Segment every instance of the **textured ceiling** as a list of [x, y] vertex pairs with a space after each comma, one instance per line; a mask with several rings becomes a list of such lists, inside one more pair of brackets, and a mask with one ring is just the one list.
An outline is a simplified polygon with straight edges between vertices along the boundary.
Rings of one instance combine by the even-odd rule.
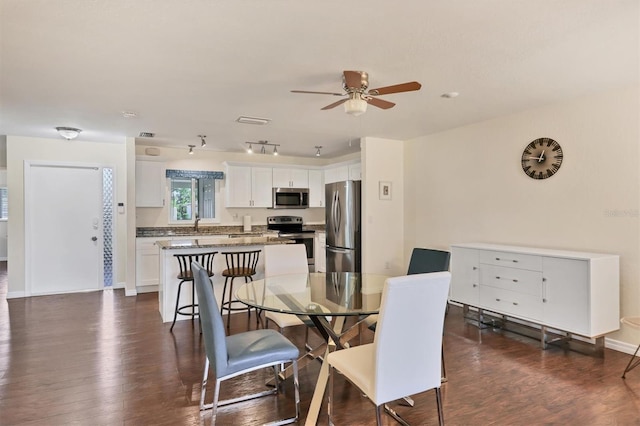
[[[377, 0], [323, 1], [283, 0], [0, 0], [0, 134], [56, 138], [54, 126], [81, 127], [83, 140], [117, 142], [144, 132], [156, 132], [155, 139], [139, 138], [139, 143], [167, 146], [199, 145], [198, 134], [207, 134], [208, 149], [231, 151], [243, 150], [247, 141], [267, 140], [279, 144], [281, 155], [314, 156], [314, 145], [323, 145], [323, 154], [332, 158], [359, 149], [348, 142], [363, 135], [404, 140], [499, 116], [639, 82], [639, 2], [635, 0], [430, 0], [391, 1]], [[386, 111], [371, 106], [362, 117], [348, 116], [341, 107], [326, 111], [319, 110], [338, 99], [327, 95], [292, 94], [290, 89], [340, 92], [342, 70], [367, 70], [371, 88], [416, 80], [423, 84], [421, 91], [381, 96], [398, 105]], [[270, 118], [267, 126], [244, 125], [234, 122], [241, 115]], [[444, 100], [440, 95], [455, 90], [461, 96]], [[135, 111], [137, 118], [122, 118], [122, 111]]]

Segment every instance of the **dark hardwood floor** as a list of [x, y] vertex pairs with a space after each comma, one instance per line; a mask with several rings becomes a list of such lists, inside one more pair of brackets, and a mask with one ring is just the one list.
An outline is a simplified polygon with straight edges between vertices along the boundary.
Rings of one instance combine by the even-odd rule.
[[[156, 293], [125, 297], [122, 290], [6, 300], [6, 264], [0, 264], [0, 425], [184, 425], [211, 424], [210, 413], [199, 413], [198, 402], [204, 357], [198, 327], [193, 328], [190, 321], [180, 321], [170, 334], [168, 324], [161, 324]], [[556, 348], [540, 351], [536, 341], [511, 334], [479, 329], [464, 323], [460, 309], [452, 306], [446, 319], [445, 356], [449, 382], [442, 385], [445, 421], [449, 425], [521, 425], [544, 424], [573, 425], [640, 425], [640, 368], [629, 373], [626, 380], [619, 378], [630, 356], [606, 349], [604, 360]], [[293, 385], [287, 382], [278, 398], [268, 397], [219, 409], [217, 425], [255, 425], [292, 413]], [[351, 385], [337, 378], [335, 423], [339, 425], [367, 425], [375, 423], [374, 407]], [[434, 392], [430, 391], [416, 396], [413, 408], [394, 403], [394, 407], [413, 425], [438, 424]], [[222, 392], [227, 395], [246, 388], [261, 388], [269, 373], [264, 371], [223, 383]], [[315, 361], [310, 367], [301, 371], [302, 419], [306, 416], [319, 366]], [[235, 314], [232, 321], [232, 333], [245, 330], [249, 322], [244, 314]], [[300, 346], [303, 342], [303, 329], [287, 331], [287, 336]], [[327, 425], [326, 404], [322, 410], [319, 424]], [[419, 339], [420, 325], [412, 325], [415, 337]], [[383, 424], [396, 424], [387, 415]]]

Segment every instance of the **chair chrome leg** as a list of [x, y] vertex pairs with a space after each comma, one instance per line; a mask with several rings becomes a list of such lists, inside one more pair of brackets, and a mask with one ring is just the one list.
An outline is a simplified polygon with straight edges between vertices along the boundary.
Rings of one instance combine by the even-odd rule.
[[209, 362], [208, 358], [205, 358], [205, 363], [203, 376], [201, 390], [200, 405], [200, 409], [201, 411], [207, 409], [205, 406], [204, 402], [205, 398], [206, 390], [209, 368]]
[[440, 426], [444, 426], [444, 419], [442, 405], [442, 401], [441, 390], [439, 387], [435, 389], [436, 393], [436, 397], [438, 413], [439, 424]]
[[329, 374], [328, 385], [329, 389], [328, 398], [328, 403], [327, 407], [328, 411], [328, 421], [329, 425], [332, 425], [332, 417], [334, 398], [334, 368], [329, 365]]
[[381, 422], [382, 412], [384, 405], [385, 404], [381, 404], [376, 406], [376, 424], [377, 426], [381, 426], [382, 424]]
[[298, 369], [298, 365], [297, 360], [294, 359], [292, 362], [293, 366], [294, 374], [294, 392], [295, 396], [296, 414], [295, 418], [296, 420], [300, 418], [300, 403], [299, 384]]

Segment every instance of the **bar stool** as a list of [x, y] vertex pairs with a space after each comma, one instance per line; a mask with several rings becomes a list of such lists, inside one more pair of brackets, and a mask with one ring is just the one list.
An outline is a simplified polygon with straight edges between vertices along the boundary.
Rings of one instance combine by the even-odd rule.
[[[221, 252], [225, 257], [227, 268], [221, 273], [225, 278], [220, 311], [221, 315], [227, 310], [227, 329], [229, 329], [230, 315], [232, 311], [246, 310], [250, 316], [250, 308], [245, 306], [241, 307], [233, 307], [232, 303], [239, 303], [233, 299], [233, 280], [240, 277], [244, 278], [245, 283], [253, 280], [252, 276], [256, 274], [256, 268], [261, 250], [254, 250], [252, 251], [228, 252]], [[227, 294], [227, 286], [229, 283], [229, 290]]]
[[[178, 288], [176, 299], [176, 305], [174, 313], [174, 318], [170, 330], [171, 332], [179, 315], [191, 316], [192, 323], [198, 313], [198, 306], [195, 302], [195, 284], [193, 274], [191, 270], [191, 263], [194, 261], [202, 265], [210, 277], [214, 276], [213, 269], [213, 259], [217, 251], [213, 251], [196, 254], [175, 254], [174, 257], [178, 260], [180, 271], [177, 277], [180, 281]], [[191, 303], [179, 307], [182, 286], [185, 282], [191, 282]]]

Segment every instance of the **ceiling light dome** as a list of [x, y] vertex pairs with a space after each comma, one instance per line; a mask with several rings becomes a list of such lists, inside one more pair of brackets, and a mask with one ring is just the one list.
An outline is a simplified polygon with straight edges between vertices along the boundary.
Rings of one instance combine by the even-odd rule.
[[82, 130], [77, 128], [69, 127], [58, 127], [54, 128], [56, 129], [59, 134], [59, 135], [68, 140], [71, 140], [76, 138]]
[[361, 115], [366, 112], [368, 103], [363, 99], [356, 95], [347, 100], [344, 104], [345, 113], [355, 116]]

